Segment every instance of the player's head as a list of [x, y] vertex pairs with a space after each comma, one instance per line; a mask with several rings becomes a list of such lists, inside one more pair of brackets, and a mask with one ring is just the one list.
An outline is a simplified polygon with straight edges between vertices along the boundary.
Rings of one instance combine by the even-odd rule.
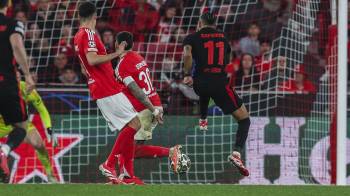
[[119, 44], [121, 44], [123, 42], [127, 43], [126, 44], [125, 50], [131, 50], [133, 46], [133, 37], [132, 33], [125, 31], [121, 31], [123, 32], [119, 32], [116, 37], [116, 48], [118, 48]]
[[214, 14], [210, 12], [205, 12], [200, 16], [199, 25], [200, 28], [204, 26], [214, 26], [216, 21], [216, 18]]
[[4, 9], [8, 7], [8, 4], [9, 0], [0, 0], [0, 10]]
[[96, 24], [97, 15], [96, 14], [96, 6], [92, 3], [88, 1], [87, 1], [80, 4], [78, 10], [79, 10], [79, 14], [80, 20], [82, 23], [90, 21], [92, 21]]

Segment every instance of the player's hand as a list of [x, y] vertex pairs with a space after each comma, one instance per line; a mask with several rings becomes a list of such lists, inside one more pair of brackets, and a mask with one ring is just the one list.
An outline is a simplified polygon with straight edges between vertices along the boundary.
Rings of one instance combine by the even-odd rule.
[[185, 76], [183, 82], [185, 84], [191, 87], [193, 84], [193, 78], [190, 76]]
[[156, 121], [160, 124], [163, 124], [164, 123], [163, 118], [163, 111], [158, 109], [155, 109], [153, 112], [154, 117], [154, 121]]
[[125, 48], [127, 47], [127, 42], [123, 41], [118, 45], [116, 45], [116, 52], [117, 56], [118, 56], [125, 52]]
[[25, 75], [26, 89], [27, 93], [28, 93], [32, 92], [35, 88], [35, 83], [31, 76], [32, 75]]
[[51, 128], [47, 128], [46, 130], [47, 134], [47, 136], [46, 134], [49, 143], [51, 143], [53, 147], [59, 146], [58, 145], [58, 143], [57, 138]]

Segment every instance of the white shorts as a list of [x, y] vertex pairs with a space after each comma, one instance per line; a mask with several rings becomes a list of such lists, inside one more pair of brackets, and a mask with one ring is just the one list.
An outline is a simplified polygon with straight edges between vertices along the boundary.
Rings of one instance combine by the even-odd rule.
[[137, 113], [128, 99], [123, 93], [119, 93], [114, 95], [100, 99], [96, 100], [97, 105], [106, 121], [107, 121], [108, 125], [112, 132], [113, 131], [120, 130], [128, 123], [134, 118], [137, 116]]
[[[154, 120], [152, 112], [148, 109], [146, 109], [138, 113], [138, 116], [141, 123], [141, 127], [135, 135], [134, 138], [136, 140], [151, 140], [153, 131], [157, 125], [158, 124], [156, 121], [152, 121]], [[163, 108], [161, 107], [155, 107], [161, 110], [163, 110]]]

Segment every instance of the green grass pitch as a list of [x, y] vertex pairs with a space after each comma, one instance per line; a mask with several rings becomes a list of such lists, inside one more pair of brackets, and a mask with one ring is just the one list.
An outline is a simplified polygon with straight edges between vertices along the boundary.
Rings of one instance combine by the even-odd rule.
[[131, 196], [135, 195], [140, 196], [184, 196], [188, 195], [195, 196], [222, 196], [226, 195], [235, 196], [350, 196], [350, 187], [322, 186], [307, 185], [301, 186], [276, 186], [224, 185], [157, 185], [135, 186], [129, 186], [94, 184], [56, 184], [52, 185], [38, 184], [25, 184], [23, 185], [0, 185], [0, 196], [10, 196], [14, 195], [19, 196], [57, 196], [125, 196]]

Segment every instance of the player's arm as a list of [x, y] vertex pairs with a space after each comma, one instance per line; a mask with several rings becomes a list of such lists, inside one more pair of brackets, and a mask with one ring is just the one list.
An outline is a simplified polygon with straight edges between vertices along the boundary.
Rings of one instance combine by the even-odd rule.
[[131, 81], [127, 86], [130, 91], [135, 97], [136, 98], [144, 105], [150, 110], [153, 112], [155, 111], [155, 109], [153, 105], [147, 96], [143, 91], [136, 83], [135, 81]]
[[186, 76], [189, 76], [191, 72], [192, 68], [192, 47], [189, 45], [185, 45], [184, 48], [184, 54], [183, 52], [184, 58], [184, 72]]
[[192, 65], [192, 47], [189, 45], [185, 45], [184, 48], [184, 74], [185, 76], [183, 82], [187, 85], [192, 86], [193, 82], [193, 79], [191, 75]]
[[86, 56], [87, 60], [90, 65], [95, 66], [100, 64], [105, 63], [114, 59], [118, 57], [120, 53], [118, 52], [111, 53], [106, 55], [99, 55], [95, 52], [87, 52]]
[[51, 128], [52, 126], [50, 115], [41, 97], [36, 90], [34, 90], [29, 94], [28, 98], [32, 104], [39, 114], [41, 119], [42, 120], [45, 127], [47, 129]]
[[58, 144], [57, 140], [52, 130], [52, 124], [50, 115], [41, 97], [36, 90], [34, 90], [29, 94], [28, 99], [37, 111], [44, 125], [46, 132], [45, 132], [49, 142], [53, 141], [52, 142], [52, 145], [55, 146], [59, 145]]
[[136, 99], [138, 100], [152, 112], [158, 122], [162, 124], [163, 122], [161, 111], [160, 111], [154, 107], [152, 103], [144, 92], [137, 84], [132, 78], [131, 75], [123, 80], [124, 83]]
[[88, 63], [93, 66], [108, 62], [116, 58], [123, 52], [124, 52], [125, 44], [127, 43], [123, 42], [125, 43], [122, 42], [115, 52], [105, 55], [98, 55], [97, 52], [93, 51], [87, 51], [86, 55]]
[[26, 82], [27, 91], [30, 92], [35, 88], [35, 85], [30, 73], [29, 68], [29, 63], [25, 49], [23, 41], [24, 33], [24, 28], [23, 23], [19, 22], [15, 23], [11, 28], [10, 42], [16, 62], [20, 65], [21, 69], [24, 74]]

